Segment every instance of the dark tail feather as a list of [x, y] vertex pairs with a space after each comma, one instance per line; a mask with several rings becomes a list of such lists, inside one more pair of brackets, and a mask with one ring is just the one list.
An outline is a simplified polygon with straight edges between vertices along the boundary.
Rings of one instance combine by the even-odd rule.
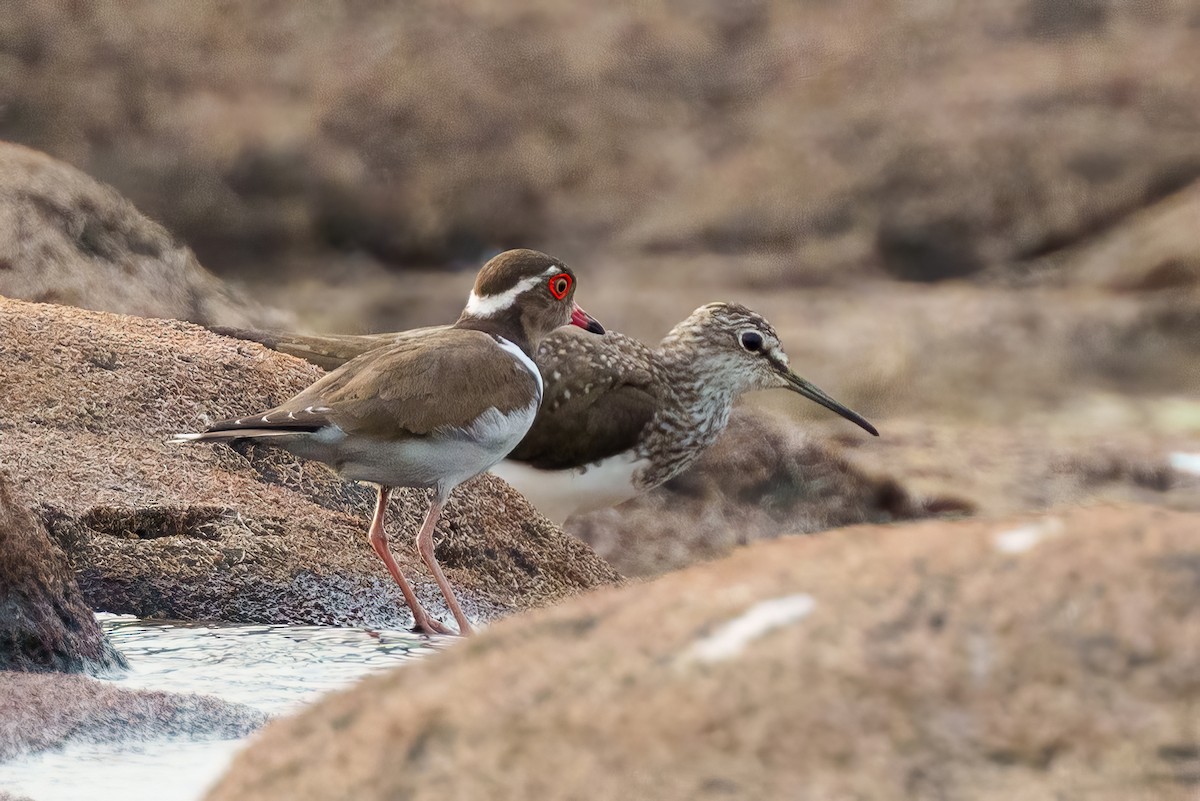
[[301, 422], [289, 423], [274, 423], [269, 427], [257, 427], [233, 420], [216, 424], [204, 432], [174, 434], [168, 442], [178, 443], [204, 441], [225, 442], [241, 439], [256, 439], [269, 438], [299, 433], [313, 433], [323, 427], [323, 423]]

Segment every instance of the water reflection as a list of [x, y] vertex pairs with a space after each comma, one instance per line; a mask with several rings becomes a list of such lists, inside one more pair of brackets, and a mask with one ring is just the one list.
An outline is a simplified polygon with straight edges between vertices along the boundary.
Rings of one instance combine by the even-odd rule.
[[404, 660], [432, 652], [430, 640], [405, 632], [305, 626], [244, 625], [234, 626], [142, 621], [129, 617], [100, 616], [113, 644], [126, 655], [132, 670], [115, 680], [118, 684], [140, 688], [212, 694], [230, 700], [248, 704], [273, 714], [288, 711], [324, 692], [345, 686], [370, 671], [392, 667]]
[[[132, 670], [110, 681], [133, 688], [210, 694], [252, 706], [272, 714], [291, 712], [323, 693], [346, 686], [362, 676], [430, 653], [439, 646], [424, 638], [404, 632], [306, 626], [212, 625], [138, 620], [128, 616], [97, 615], [104, 629], [129, 661]], [[84, 798], [100, 801], [193, 801], [219, 776], [242, 741], [231, 740], [214, 742], [163, 742], [119, 745], [72, 745], [63, 750], [0, 766], [0, 789], [42, 801], [74, 801]]]

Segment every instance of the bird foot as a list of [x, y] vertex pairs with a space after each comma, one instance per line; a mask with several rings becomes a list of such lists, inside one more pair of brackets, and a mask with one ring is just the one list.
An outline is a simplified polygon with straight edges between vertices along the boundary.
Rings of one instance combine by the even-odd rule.
[[459, 633], [451, 629], [432, 617], [422, 616], [422, 618], [415, 620], [414, 625], [411, 630], [414, 633], [428, 635], [446, 635], [455, 636]]

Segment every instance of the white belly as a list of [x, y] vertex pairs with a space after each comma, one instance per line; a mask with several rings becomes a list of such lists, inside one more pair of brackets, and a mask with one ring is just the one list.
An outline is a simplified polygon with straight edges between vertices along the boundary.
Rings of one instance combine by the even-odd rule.
[[278, 444], [303, 457], [317, 459], [332, 465], [344, 478], [395, 487], [439, 487], [447, 492], [458, 484], [489, 469], [517, 445], [528, 430], [536, 414], [537, 404], [506, 414], [491, 407], [465, 429], [449, 429], [421, 437], [388, 441], [364, 437], [349, 438], [339, 427], [329, 426], [317, 433], [275, 440], [270, 444]]
[[492, 467], [491, 472], [511, 485], [524, 496], [546, 516], [560, 526], [572, 515], [615, 505], [638, 495], [640, 491], [634, 483], [634, 476], [649, 463], [644, 459], [638, 459], [629, 451], [586, 467], [566, 470], [541, 470], [520, 462], [504, 460]]

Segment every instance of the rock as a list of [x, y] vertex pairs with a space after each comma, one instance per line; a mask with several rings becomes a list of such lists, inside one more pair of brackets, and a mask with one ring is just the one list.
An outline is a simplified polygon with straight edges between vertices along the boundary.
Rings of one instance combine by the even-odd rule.
[[[882, 436], [869, 439], [846, 429], [842, 420], [783, 420], [746, 406], [736, 410], [726, 434], [693, 468], [662, 487], [622, 505], [569, 519], [563, 529], [581, 538], [625, 576], [650, 576], [723, 555], [748, 542], [797, 533], [806, 534], [858, 523], [901, 521], [927, 517], [994, 516], [1049, 509], [1068, 504], [1137, 503], [1200, 511], [1200, 477], [1172, 466], [1170, 453], [1200, 453], [1200, 404], [1187, 397], [1152, 402], [1115, 396], [1088, 398], [1082, 395], [1055, 416], [992, 420], [935, 412], [877, 419]], [[1165, 359], [1167, 347], [1154, 333], [1165, 329], [1168, 318], [1146, 315], [1144, 347], [1157, 342]], [[1180, 314], [1176, 322], [1180, 338], [1192, 338], [1200, 354], [1200, 318]], [[1098, 354], [1108, 337], [1098, 333], [1087, 347]], [[994, 398], [980, 398], [980, 405], [998, 403]]]
[[1064, 509], [1038, 517], [862, 527], [756, 544], [718, 562], [598, 593], [496, 625], [474, 640], [415, 665], [370, 678], [266, 728], [210, 794], [208, 801], [341, 798], [628, 799], [883, 799], [922, 798], [1116, 801], [1136, 797], [1183, 801], [1193, 796], [1200, 752], [1193, 716], [1200, 690], [1195, 674], [1195, 646], [1200, 640], [1200, 516], [1141, 506]]
[[[6, 375], [6, 402], [0, 406], [0, 462], [14, 466], [24, 488], [74, 564], [85, 599], [93, 608], [143, 617], [398, 627], [411, 624], [401, 596], [365, 539], [373, 495], [364, 488], [344, 483], [323, 467], [268, 450], [235, 451], [226, 446], [167, 444], [170, 433], [196, 430], [210, 421], [273, 407], [320, 376], [318, 368], [257, 346], [230, 340], [182, 322], [127, 317], [0, 299], [0, 374]], [[484, 478], [456, 491], [437, 530], [437, 555], [470, 615], [482, 620], [555, 600], [589, 587], [618, 580], [615, 572], [580, 542], [561, 533], [501, 482]], [[389, 526], [397, 559], [433, 611], [445, 607], [416, 553], [411, 541], [428, 502], [423, 492], [405, 491], [394, 494]]]
[[1179, 292], [1200, 286], [1200, 249], [1197, 245], [1195, 231], [1200, 230], [1200, 180], [1186, 188], [1133, 215], [1122, 224], [1075, 247], [1046, 258], [1032, 271], [1045, 276], [1048, 280], [1075, 286], [1124, 292], [1140, 292], [1164, 290]]
[[777, 256], [775, 275], [802, 282], [850, 282], [872, 273], [928, 282], [1013, 264], [1078, 240], [1200, 176], [1200, 91], [1193, 80], [1200, 30], [1189, 2], [1115, 3], [1108, 0], [984, 0], [967, 10], [957, 5], [794, 4], [759, 0], [697, 3], [684, 15], [669, 1], [608, 7], [469, 0], [427, 5], [295, 4], [272, 15], [241, 8], [181, 4], [165, 14], [154, 0], [139, 0], [121, 9], [57, 0], [19, 0], [0, 31], [6, 68], [0, 76], [0, 135], [44, 149], [108, 180], [196, 246], [206, 264], [265, 271], [307, 256], [317, 276], [342, 252], [364, 253], [391, 265], [448, 264], [496, 246], [579, 243], [576, 248]]
[[1028, 17], [1028, 33], [1033, 36], [1055, 38], [1067, 36], [1099, 33], [1103, 31], [1110, 20], [1109, 0], [1075, 0], [1069, 3], [1062, 0], [1029, 0], [1024, 11]]
[[289, 319], [280, 313], [270, 313], [240, 298], [223, 282], [202, 268], [190, 250], [171, 236], [165, 229], [144, 216], [117, 192], [68, 165], [21, 146], [0, 142], [0, 296], [154, 317], [168, 317], [218, 325], [278, 324]]
[[727, 430], [691, 469], [653, 491], [619, 506], [569, 519], [565, 531], [580, 537], [625, 576], [652, 576], [699, 561], [725, 556], [736, 546], [789, 533], [809, 533], [859, 523], [907, 520], [942, 513], [970, 513], [972, 504], [949, 497], [917, 498], [892, 478], [873, 476], [847, 462], [831, 443], [802, 437], [797, 428], [771, 416], [740, 407], [733, 412]]
[[267, 715], [246, 705], [224, 701], [210, 696], [127, 689], [113, 683], [80, 676], [40, 675], [0, 671], [0, 762], [73, 743], [84, 742], [114, 743], [123, 741], [232, 739], [246, 736], [267, 722]]
[[1200, 452], [1200, 403], [1170, 400], [1155, 402], [1111, 396], [1081, 398], [1057, 414], [1008, 420], [941, 419], [933, 414], [927, 419], [889, 420], [880, 438], [863, 447], [844, 447], [840, 455], [853, 466], [870, 474], [884, 470], [917, 498], [957, 498], [975, 508], [978, 514], [991, 517], [1075, 505], [1107, 503], [1139, 503], [1200, 512], [1200, 476], [1190, 475], [1171, 465], [1171, 452]]
[[104, 672], [125, 667], [125, 661], [103, 634], [91, 610], [85, 603], [64, 554], [51, 540], [44, 526], [14, 497], [8, 476], [0, 470], [0, 634], [0, 671]]
[[[1156, 297], [1149, 303], [1129, 295], [1076, 298], [1044, 288], [1016, 293], [944, 285], [907, 298], [891, 288], [887, 303], [861, 303], [858, 298], [803, 295], [767, 300], [779, 304], [784, 341], [797, 346], [795, 364], [821, 370], [820, 382], [856, 397], [851, 405], [880, 408], [881, 438], [866, 438], [814, 404], [777, 393], [759, 393], [734, 412], [724, 436], [693, 469], [633, 502], [569, 520], [564, 529], [586, 541], [626, 576], [652, 575], [726, 553], [735, 545], [788, 532], [811, 532], [845, 525], [967, 513], [1004, 514], [1068, 504], [1128, 501], [1200, 509], [1200, 483], [1170, 466], [1169, 453], [1200, 448], [1193, 398], [1200, 390], [1200, 297]], [[348, 352], [362, 351], [395, 335], [325, 336], [224, 329], [220, 333], [254, 341], [332, 370]], [[1095, 392], [1098, 386], [1121, 386], [1126, 396]], [[1131, 392], [1135, 388], [1168, 396], [1152, 400]], [[881, 411], [909, 407], [907, 420]], [[941, 319], [937, 327], [920, 324], [922, 319]]]

